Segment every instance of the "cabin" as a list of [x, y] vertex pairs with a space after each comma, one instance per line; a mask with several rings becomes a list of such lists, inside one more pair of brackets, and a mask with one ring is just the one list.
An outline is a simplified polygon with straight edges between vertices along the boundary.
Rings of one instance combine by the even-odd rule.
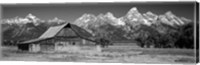
[[94, 44], [96, 43], [92, 40], [93, 38], [92, 34], [91, 34], [84, 29], [80, 27], [79, 27], [76, 25], [68, 23], [65, 23], [65, 24], [57, 26], [50, 27], [50, 28], [46, 30], [48, 31], [46, 31], [39, 37], [38, 38], [25, 41], [22, 42], [17, 45], [19, 50], [33, 52], [52, 52], [67, 51], [76, 49], [80, 46], [82, 46], [88, 44]]

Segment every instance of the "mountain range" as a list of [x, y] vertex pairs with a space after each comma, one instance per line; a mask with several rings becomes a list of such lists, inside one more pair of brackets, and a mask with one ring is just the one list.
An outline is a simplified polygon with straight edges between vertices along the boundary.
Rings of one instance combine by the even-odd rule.
[[[118, 18], [114, 16], [115, 15], [110, 12], [105, 13], [107, 14], [103, 14], [103, 13], [96, 16], [92, 14], [86, 13], [82, 15], [82, 16], [78, 18], [73, 22], [71, 22], [71, 23], [76, 25], [85, 29], [96, 37], [101, 37], [106, 38], [112, 40], [132, 40], [136, 38], [145, 30], [151, 31], [153, 33], [159, 33], [164, 34], [170, 30], [175, 30], [176, 28], [192, 22], [192, 20], [183, 17], [179, 17], [174, 14], [170, 11], [167, 12], [163, 14], [155, 14], [150, 11], [149, 11], [145, 13], [140, 13], [138, 9], [136, 7], [132, 7], [124, 16]], [[28, 14], [27, 16], [23, 18], [21, 17], [17, 17], [9, 19], [5, 19], [1, 20], [2, 22], [3, 34], [4, 40], [27, 40], [39, 37], [42, 33], [44, 33], [49, 27], [54, 26], [60, 25], [66, 23], [67, 23], [67, 21], [60, 19], [56, 17], [54, 19], [46, 20], [42, 20], [31, 14]]]

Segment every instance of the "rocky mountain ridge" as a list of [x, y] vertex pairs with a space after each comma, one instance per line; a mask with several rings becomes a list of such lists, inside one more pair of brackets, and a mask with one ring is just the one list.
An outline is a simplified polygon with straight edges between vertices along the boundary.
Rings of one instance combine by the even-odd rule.
[[[159, 32], [157, 33], [164, 33], [170, 30], [174, 30], [171, 28], [176, 28], [176, 27], [184, 25], [193, 21], [183, 17], [179, 17], [175, 15], [170, 11], [169, 11], [164, 14], [160, 14], [162, 15], [155, 14], [149, 11], [145, 13], [140, 13], [138, 9], [135, 6], [128, 11], [126, 15], [118, 18], [114, 16], [115, 15], [110, 12], [105, 13], [107, 14], [100, 14], [96, 16], [95, 15], [86, 13], [84, 14], [80, 17], [76, 19], [73, 23], [74, 24], [81, 27], [85, 29], [92, 34], [97, 37], [103, 37], [107, 38], [111, 40], [131, 40], [135, 39], [138, 35], [140, 35], [141, 30], [146, 29], [151, 31], [154, 30]], [[54, 19], [46, 20], [42, 20], [31, 14], [28, 14], [25, 18], [17, 17], [9, 19], [4, 19], [2, 20], [3, 28], [4, 39], [11, 40], [26, 40], [34, 38], [36, 38], [39, 36], [50, 27], [53, 26], [60, 25], [64, 23], [66, 23], [66, 21], [58, 18], [56, 16]]]

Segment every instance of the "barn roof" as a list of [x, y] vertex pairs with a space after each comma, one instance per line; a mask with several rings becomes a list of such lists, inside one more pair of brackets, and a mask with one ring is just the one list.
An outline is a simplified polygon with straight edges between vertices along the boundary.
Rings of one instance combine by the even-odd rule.
[[91, 34], [84, 29], [79, 27], [76, 25], [68, 23], [65, 23], [65, 24], [57, 26], [55, 26], [48, 28], [48, 30], [43, 33], [39, 38], [28, 40], [21, 43], [22, 44], [26, 43], [30, 43], [39, 41], [54, 37], [57, 33], [65, 27], [71, 28], [78, 36], [84, 39], [91, 41], [94, 41], [92, 40], [93, 38], [92, 34]]
[[39, 38], [47, 38], [54, 37], [62, 28], [68, 24], [67, 22], [66, 24], [64, 24], [59, 26], [55, 26], [51, 27], [40, 36]]

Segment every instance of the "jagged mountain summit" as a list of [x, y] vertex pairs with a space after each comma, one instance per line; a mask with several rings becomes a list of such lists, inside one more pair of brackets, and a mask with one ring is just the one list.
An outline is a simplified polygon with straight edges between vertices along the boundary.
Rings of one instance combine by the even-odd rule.
[[6, 19], [4, 19], [2, 20], [3, 24], [8, 24], [13, 25], [11, 24], [16, 24], [20, 25], [21, 23], [21, 25], [25, 24], [32, 23], [36, 26], [41, 24], [42, 23], [57, 23], [58, 24], [65, 23], [65, 20], [60, 19], [57, 17], [56, 17], [53, 19], [46, 20], [42, 20], [34, 15], [30, 13], [26, 16], [24, 17], [18, 17], [18, 16], [14, 18]]
[[[122, 17], [117, 18], [110, 12], [105, 13], [107, 14], [100, 14], [96, 16], [92, 14], [85, 14], [80, 17], [79, 18], [75, 20], [74, 24], [78, 25], [79, 26], [84, 28], [92, 33], [94, 33], [97, 35], [103, 33], [111, 36], [117, 36], [113, 34], [115, 34], [119, 33], [119, 30], [121, 33], [125, 33], [123, 34], [118, 34], [118, 38], [121, 35], [122, 35], [120, 39], [123, 37], [125, 38], [132, 39], [138, 35], [135, 31], [137, 31], [141, 29], [142, 28], [150, 28], [156, 30], [160, 33], [164, 33], [168, 31], [170, 31], [169, 30], [168, 26], [173, 27], [175, 27], [183, 25], [191, 22], [192, 21], [188, 19], [183, 17], [179, 17], [174, 14], [170, 11], [169, 11], [164, 14], [155, 14], [150, 11], [149, 11], [145, 13], [140, 13], [138, 9], [135, 7], [134, 7], [130, 9], [125, 16], [120, 16]], [[97, 33], [100, 32], [102, 33]], [[116, 31], [117, 29], [118, 31]], [[144, 27], [145, 26], [147, 27]], [[105, 32], [102, 32], [103, 31]]]
[[54, 17], [53, 19], [47, 20], [49, 21], [45, 23], [52, 23], [52, 22], [60, 24], [66, 21], [58, 18], [59, 17]]
[[[140, 13], [138, 9], [136, 7], [132, 7], [124, 16], [118, 17], [120, 18], [115, 17], [113, 13], [109, 12], [102, 14], [104, 13], [98, 14], [100, 15], [95, 15], [87, 13], [84, 14], [78, 18], [73, 22], [72, 23], [81, 27], [85, 29], [89, 32], [98, 37], [106, 37], [112, 40], [120, 40], [133, 39], [137, 38], [138, 35], [145, 30], [152, 31], [157, 31], [160, 33], [164, 33], [172, 29], [171, 27], [175, 27], [184, 25], [193, 21], [183, 17], [179, 17], [174, 14], [170, 11], [167, 12], [163, 14], [154, 14], [153, 12], [149, 11], [145, 13]], [[17, 17], [9, 19], [5, 19], [1, 20], [3, 23], [3, 30], [4, 36], [9, 37], [5, 39], [19, 39], [19, 38], [23, 40], [34, 38], [35, 38], [43, 33], [48, 27], [53, 26], [60, 25], [64, 23], [66, 23], [66, 21], [57, 17], [47, 20], [42, 20], [32, 14], [29, 14], [25, 17]], [[34, 37], [29, 37], [32, 36]]]
[[36, 38], [42, 34], [47, 28], [53, 26], [60, 25], [64, 23], [66, 23], [66, 21], [58, 18], [56, 17], [53, 19], [45, 20], [41, 20], [41, 19], [37, 17], [32, 14], [28, 14], [28, 15], [23, 18], [24, 17], [17, 17], [9, 19], [5, 19], [1, 20], [2, 22], [3, 30], [2, 28], [4, 39], [17, 40], [17, 39], [20, 40], [24, 40], [29, 39]]
[[92, 14], [83, 14], [82, 16], [75, 20], [74, 24], [77, 24], [79, 26], [87, 26], [89, 24], [97, 24], [102, 25], [100, 24], [108, 23], [112, 25], [125, 25], [125, 23], [119, 19], [114, 16], [111, 12], [107, 12], [104, 16], [104, 14], [100, 14], [97, 16], [96, 16]]
[[20, 24], [18, 25], [22, 24], [21, 25], [29, 23], [32, 23], [37, 26], [37, 24], [38, 26], [40, 22], [41, 23], [45, 21], [38, 18], [30, 13], [30, 15], [29, 13], [26, 17], [22, 18], [24, 17], [18, 17], [18, 16], [14, 18], [9, 19], [5, 19], [1, 22], [4, 24], [11, 24], [9, 25], [16, 24]]
[[[164, 23], [168, 25], [174, 26], [175, 25], [182, 25], [186, 23], [190, 22], [192, 21], [183, 17], [178, 17], [175, 15], [170, 11], [169, 11], [162, 15], [158, 15], [151, 12], [150, 11], [146, 13], [140, 13], [136, 7], [134, 7], [130, 9], [125, 16], [119, 17], [121, 18], [117, 18], [110, 12], [109, 12], [104, 15], [105, 14], [100, 14], [97, 16], [96, 16], [92, 14], [85, 14], [77, 19], [75, 20], [75, 24], [79, 25], [80, 26], [85, 26], [83, 25], [87, 26], [91, 24], [92, 25], [96, 23], [102, 22], [106, 23], [110, 23], [112, 25], [119, 25], [132, 24], [130, 25], [135, 26], [139, 24], [143, 24], [148, 25], [150, 26], [151, 24]], [[102, 21], [99, 21], [100, 20]]]

